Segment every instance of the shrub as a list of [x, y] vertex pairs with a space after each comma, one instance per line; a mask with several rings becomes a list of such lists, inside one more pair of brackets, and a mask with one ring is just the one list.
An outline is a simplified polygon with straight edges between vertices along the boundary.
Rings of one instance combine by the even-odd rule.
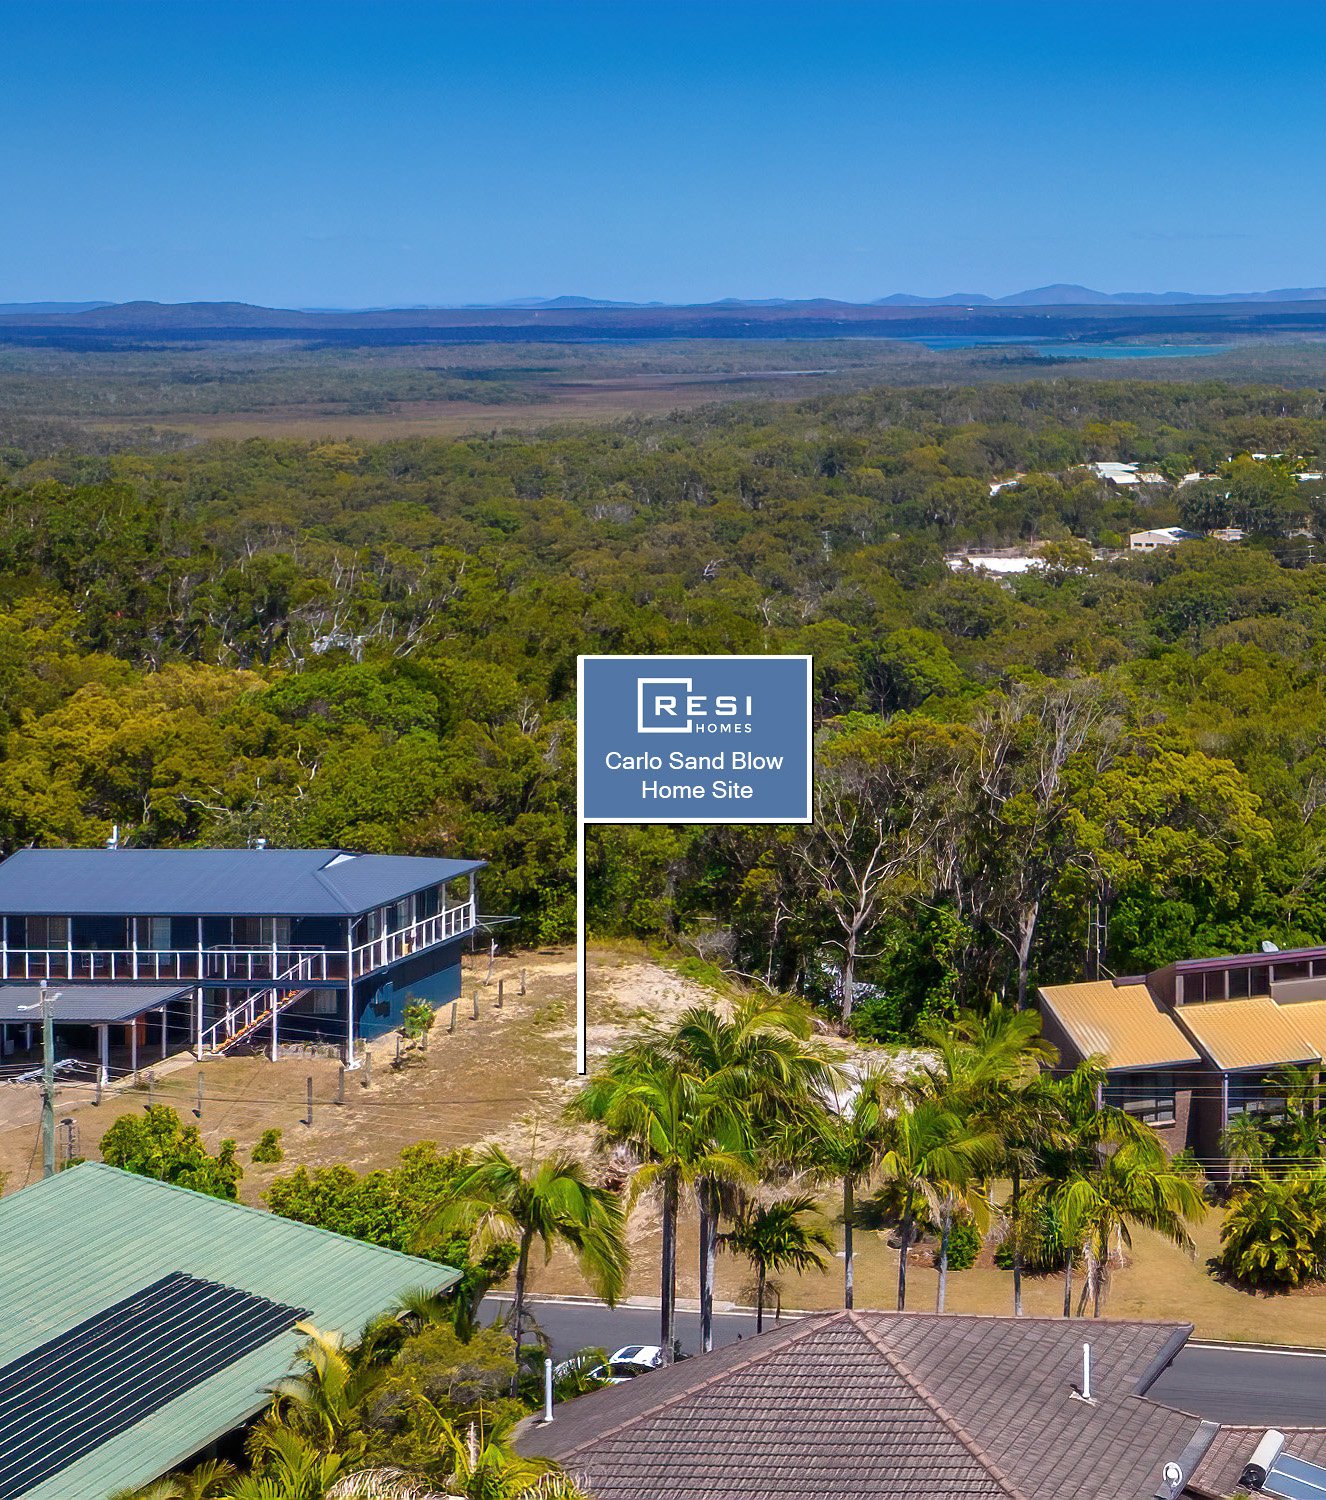
[[431, 1029], [435, 1014], [432, 1006], [425, 1002], [410, 999], [404, 1007], [402, 1032], [408, 1040], [417, 1041], [426, 1036]]
[[[1025, 1210], [1023, 1217], [1023, 1269], [1032, 1274], [1059, 1271], [1065, 1267], [1066, 1254], [1053, 1213], [1048, 1203]], [[994, 1259], [997, 1266], [1006, 1270], [1012, 1268], [1012, 1238], [1006, 1237], [995, 1250]]]
[[251, 1152], [251, 1160], [256, 1164], [280, 1163], [284, 1158], [284, 1152], [281, 1142], [283, 1131], [278, 1128], [270, 1128], [263, 1131]]
[[949, 1271], [962, 1271], [970, 1268], [974, 1265], [982, 1247], [983, 1239], [974, 1222], [969, 1218], [959, 1218], [953, 1223], [949, 1235], [947, 1264]]
[[1245, 1286], [1270, 1290], [1283, 1290], [1321, 1279], [1326, 1272], [1326, 1176], [1319, 1172], [1297, 1173], [1278, 1179], [1259, 1175], [1235, 1194], [1221, 1230], [1221, 1249], [1215, 1262], [1227, 1276]]
[[100, 1143], [101, 1156], [108, 1165], [217, 1197], [234, 1201], [243, 1171], [236, 1159], [236, 1141], [223, 1140], [215, 1157], [207, 1151], [197, 1126], [184, 1126], [175, 1109], [162, 1105], [148, 1106], [141, 1115], [124, 1115], [107, 1130]]
[[269, 1208], [279, 1215], [452, 1266], [463, 1273], [453, 1295], [459, 1327], [477, 1315], [478, 1303], [490, 1286], [506, 1277], [516, 1257], [514, 1245], [497, 1243], [480, 1255], [472, 1255], [468, 1236], [460, 1231], [436, 1241], [423, 1236], [424, 1226], [472, 1163], [468, 1152], [440, 1153], [433, 1142], [423, 1141], [402, 1150], [398, 1167], [359, 1174], [345, 1164], [311, 1169], [300, 1166], [293, 1173], [275, 1178], [264, 1195]]

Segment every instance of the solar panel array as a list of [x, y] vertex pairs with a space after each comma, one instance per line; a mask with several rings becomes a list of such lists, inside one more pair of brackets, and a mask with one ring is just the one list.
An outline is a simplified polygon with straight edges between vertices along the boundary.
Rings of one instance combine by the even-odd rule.
[[1294, 1457], [1282, 1452], [1268, 1472], [1262, 1491], [1283, 1500], [1326, 1500], [1326, 1468]]
[[232, 1287], [173, 1272], [0, 1368], [0, 1500], [15, 1500], [111, 1438], [116, 1437], [187, 1390], [291, 1328], [304, 1313]]

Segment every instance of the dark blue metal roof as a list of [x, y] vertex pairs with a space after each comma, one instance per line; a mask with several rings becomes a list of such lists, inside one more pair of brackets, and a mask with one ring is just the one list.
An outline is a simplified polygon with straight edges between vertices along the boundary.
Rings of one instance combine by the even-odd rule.
[[[55, 996], [52, 1014], [56, 1023], [83, 1024], [119, 1023], [192, 993], [193, 985], [158, 985], [130, 983], [107, 985], [52, 982], [48, 991]], [[40, 1020], [41, 987], [36, 984], [0, 983], [0, 1022], [37, 1024]]]
[[484, 862], [408, 856], [354, 854], [339, 850], [229, 849], [24, 849], [0, 863], [0, 913], [14, 915], [348, 916], [361, 913], [482, 868]]

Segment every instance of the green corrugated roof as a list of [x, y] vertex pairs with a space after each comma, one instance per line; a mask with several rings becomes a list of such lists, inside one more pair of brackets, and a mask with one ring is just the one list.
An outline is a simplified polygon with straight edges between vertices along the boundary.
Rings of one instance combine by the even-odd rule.
[[[174, 1270], [230, 1285], [283, 1304], [308, 1309], [310, 1322], [353, 1338], [365, 1324], [415, 1287], [441, 1289], [455, 1283], [460, 1273], [444, 1266], [95, 1163], [84, 1163], [0, 1200], [0, 1365], [8, 1363]], [[266, 1404], [266, 1388], [288, 1371], [301, 1336], [290, 1331], [211, 1377], [27, 1493], [22, 1500], [102, 1500], [116, 1489], [145, 1483], [184, 1462], [217, 1437], [237, 1427]]]

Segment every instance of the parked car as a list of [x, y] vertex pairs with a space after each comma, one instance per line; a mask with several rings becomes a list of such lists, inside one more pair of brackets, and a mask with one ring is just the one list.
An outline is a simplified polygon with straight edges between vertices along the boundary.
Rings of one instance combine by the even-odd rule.
[[607, 1384], [620, 1384], [638, 1375], [663, 1364], [663, 1351], [660, 1346], [644, 1345], [627, 1345], [610, 1355], [605, 1365], [593, 1370], [590, 1374]]

